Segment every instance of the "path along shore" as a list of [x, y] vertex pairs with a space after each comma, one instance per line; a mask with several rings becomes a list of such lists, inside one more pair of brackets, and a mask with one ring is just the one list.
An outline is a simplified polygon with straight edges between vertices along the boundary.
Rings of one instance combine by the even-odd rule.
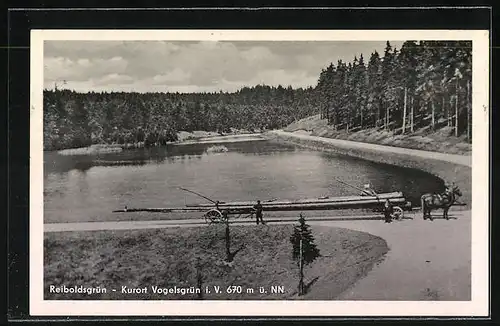
[[310, 225], [326, 225], [334, 227], [342, 227], [358, 231], [366, 232], [384, 239], [387, 243], [389, 250], [384, 260], [370, 271], [367, 276], [359, 280], [349, 289], [343, 292], [340, 296], [335, 298], [341, 300], [386, 300], [391, 301], [398, 300], [417, 301], [421, 300], [464, 301], [471, 299], [471, 211], [450, 211], [450, 220], [445, 220], [437, 215], [435, 221], [423, 220], [421, 214], [417, 214], [413, 220], [396, 221], [389, 224], [378, 221], [345, 221], [325, 221], [311, 222]]

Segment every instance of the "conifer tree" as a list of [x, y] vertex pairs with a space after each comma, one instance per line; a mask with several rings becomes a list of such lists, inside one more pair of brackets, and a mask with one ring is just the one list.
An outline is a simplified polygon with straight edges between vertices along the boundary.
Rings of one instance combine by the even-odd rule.
[[[294, 226], [294, 231], [290, 238], [293, 248], [292, 255], [294, 260], [299, 260], [300, 254], [300, 240], [302, 240], [302, 256], [303, 262], [306, 266], [311, 263], [320, 256], [319, 250], [314, 242], [314, 238], [310, 229], [310, 225], [306, 224], [305, 218], [300, 213], [299, 224]], [[300, 264], [300, 260], [296, 263]]]
[[361, 54], [358, 64], [356, 67], [356, 86], [357, 92], [356, 91], [357, 104], [357, 121], [359, 121], [359, 126], [362, 130], [364, 126], [365, 114], [367, 104], [368, 82], [368, 76], [366, 67], [364, 61], [363, 55]]
[[320, 256], [319, 250], [314, 242], [314, 238], [309, 227], [305, 222], [305, 218], [300, 213], [299, 225], [294, 226], [294, 231], [290, 238], [292, 245], [292, 256], [294, 260], [296, 260], [299, 267], [299, 280], [298, 291], [299, 295], [304, 295], [304, 266], [311, 263]]
[[381, 116], [381, 100], [382, 102], [381, 93], [381, 62], [380, 57], [377, 51], [376, 51], [371, 54], [369, 62], [368, 69], [368, 104], [367, 104], [370, 116], [372, 121], [370, 126], [377, 127]]
[[416, 84], [416, 72], [418, 53], [419, 49], [415, 41], [405, 41], [403, 44], [398, 57], [399, 66], [401, 70], [402, 80], [402, 85], [404, 88], [405, 96], [403, 102], [404, 107], [403, 110], [402, 123], [403, 133], [406, 132], [406, 126], [408, 125], [412, 131], [413, 114], [413, 108], [412, 104], [415, 92]]

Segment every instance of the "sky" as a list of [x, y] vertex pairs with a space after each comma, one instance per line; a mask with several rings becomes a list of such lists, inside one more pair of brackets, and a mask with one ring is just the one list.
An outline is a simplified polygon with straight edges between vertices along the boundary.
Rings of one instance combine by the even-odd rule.
[[[382, 56], [386, 42], [374, 41], [238, 41], [231, 42], [195, 41], [44, 41], [44, 88], [52, 90], [56, 84], [58, 88], [72, 89], [79, 92], [101, 91], [148, 92], [179, 92], [183, 93], [202, 92], [235, 91], [245, 86], [253, 86], [258, 85], [304, 87], [315, 86], [321, 70], [333, 62], [340, 60], [349, 62], [362, 53], [367, 63], [372, 52], [377, 50]], [[400, 49], [402, 42], [395, 41], [390, 44]]]

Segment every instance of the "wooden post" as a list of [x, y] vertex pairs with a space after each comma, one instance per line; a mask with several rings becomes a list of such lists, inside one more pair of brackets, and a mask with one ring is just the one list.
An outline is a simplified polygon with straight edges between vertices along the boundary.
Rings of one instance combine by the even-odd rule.
[[230, 246], [230, 236], [229, 219], [228, 219], [226, 214], [224, 213], [227, 211], [224, 211], [223, 216], [225, 220], [225, 224], [226, 226], [225, 231], [225, 235], [226, 253], [226, 260], [227, 262], [231, 262], [232, 261], [231, 257]]
[[411, 122], [410, 127], [411, 132], [413, 133], [414, 131], [414, 97], [411, 97], [410, 118]]
[[455, 107], [455, 136], [458, 137], [458, 102], [459, 98], [458, 89], [458, 80], [457, 78], [456, 86], [456, 90]]
[[360, 128], [362, 131], [363, 127], [363, 107], [361, 104], [360, 109]]
[[381, 118], [381, 101], [378, 101], [378, 104], [376, 112], [375, 121], [375, 127], [377, 128], [379, 126], [379, 122]]
[[404, 134], [406, 130], [406, 121], [407, 103], [407, 89], [405, 86], [404, 93], [404, 103], [403, 114], [403, 118], [402, 133]]
[[443, 93], [442, 102], [442, 106], [441, 110], [442, 114], [445, 114], [445, 96]]
[[386, 118], [385, 129], [388, 130], [389, 126], [388, 128], [389, 122], [389, 107], [387, 104], [386, 109]]
[[429, 99], [431, 100], [431, 108], [432, 118], [431, 122], [432, 130], [435, 130], [435, 107], [434, 100], [433, 98]]
[[299, 296], [303, 295], [304, 293], [304, 286], [303, 277], [304, 279], [303, 268], [304, 263], [303, 260], [303, 242], [301, 237], [300, 241], [299, 258], [299, 290]]
[[472, 118], [471, 114], [471, 107], [470, 86], [470, 82], [471, 81], [467, 80], [466, 88], [467, 94], [466, 98], [467, 112], [467, 139], [470, 143], [471, 141], [472, 136], [471, 131], [472, 127], [471, 122]]
[[449, 106], [447, 110], [448, 115], [447, 120], [448, 118], [448, 122], [447, 126], [449, 127], [452, 127], [452, 113], [453, 100], [453, 96], [450, 95]]
[[196, 262], [197, 280], [197, 286], [200, 290], [198, 294], [198, 299], [201, 300], [203, 299], [203, 291], [201, 290], [203, 285], [203, 280], [201, 270], [201, 266], [200, 259], [198, 256]]

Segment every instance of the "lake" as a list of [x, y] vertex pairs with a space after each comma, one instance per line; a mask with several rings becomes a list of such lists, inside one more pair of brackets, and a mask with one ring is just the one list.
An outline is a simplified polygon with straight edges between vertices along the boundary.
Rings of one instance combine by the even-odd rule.
[[[114, 209], [148, 207], [181, 207], [187, 204], [206, 203], [204, 199], [178, 189], [184, 187], [199, 192], [208, 197], [221, 201], [283, 199], [294, 199], [326, 196], [358, 195], [359, 191], [340, 183], [336, 179], [358, 186], [370, 181], [377, 192], [402, 191], [409, 200], [419, 206], [419, 196], [426, 192], [440, 191], [445, 187], [442, 180], [423, 171], [376, 163], [337, 154], [320, 152], [266, 140], [262, 141], [243, 141], [222, 144], [229, 150], [223, 153], [208, 153], [207, 149], [214, 143], [174, 145], [149, 149], [132, 149], [121, 152], [97, 155], [62, 156], [55, 152], [44, 152], [44, 223], [123, 220], [152, 220], [193, 217], [200, 218], [202, 213], [174, 214], [148, 213], [110, 213]], [[332, 214], [332, 212], [306, 212], [305, 215]], [[299, 212], [273, 213], [292, 216]]]

